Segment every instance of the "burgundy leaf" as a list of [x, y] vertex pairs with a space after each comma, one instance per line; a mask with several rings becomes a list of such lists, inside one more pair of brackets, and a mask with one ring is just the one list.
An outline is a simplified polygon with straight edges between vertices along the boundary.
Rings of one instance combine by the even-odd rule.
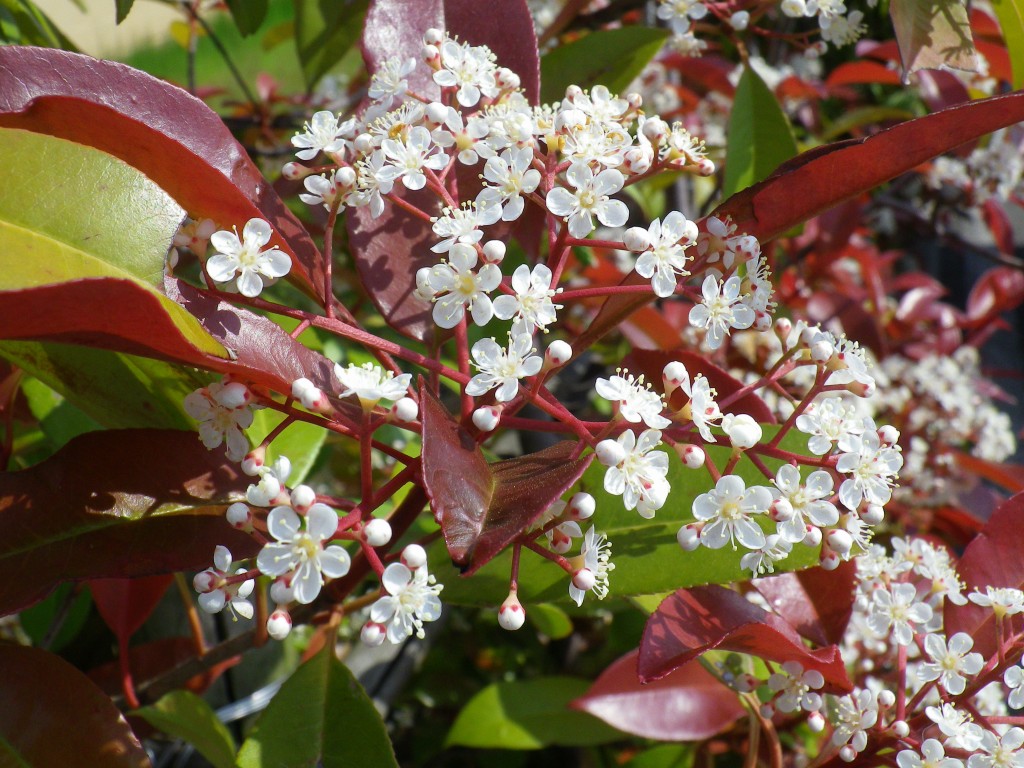
[[1004, 208], [997, 200], [991, 199], [985, 201], [982, 211], [985, 221], [988, 226], [997, 247], [1001, 253], [1011, 255], [1015, 254], [1015, 248], [1013, 226]]
[[[143, 748], [122, 715], [107, 696], [83, 674], [58, 656], [42, 650], [8, 643], [0, 654], [0, 741], [4, 746], [4, 764], [23, 766], [89, 766], [93, 768], [150, 768], [151, 764]], [[21, 574], [23, 580], [31, 571]]]
[[[183, 663], [195, 658], [197, 654], [196, 641], [191, 637], [166, 637], [127, 648], [128, 664], [136, 681], [148, 681], [161, 676]], [[119, 660], [115, 660], [87, 671], [89, 679], [110, 695], [119, 695], [123, 691], [121, 678], [122, 670]], [[198, 695], [202, 694], [225, 671], [238, 663], [242, 657], [233, 657], [208, 668], [186, 681], [183, 687]]]
[[145, 173], [194, 216], [211, 218], [224, 228], [241, 227], [252, 217], [266, 218], [275, 231], [273, 242], [293, 258], [292, 275], [308, 293], [323, 298], [323, 259], [305, 230], [270, 186], [215, 112], [184, 90], [124, 65], [58, 50], [15, 46], [0, 47], [0, 125], [53, 135], [100, 149], [117, 157]]
[[453, 562], [462, 567], [465, 575], [470, 575], [493, 558], [536, 520], [578, 480], [592, 460], [593, 454], [573, 459], [577, 443], [564, 441], [532, 454], [488, 465], [480, 449], [468, 432], [459, 425], [421, 380], [421, 414], [423, 429], [422, 461], [424, 484]]
[[[1024, 589], [1024, 493], [1019, 493], [1000, 505], [978, 535], [967, 547], [958, 564], [959, 574], [966, 584], [965, 594], [975, 590], [984, 592], [986, 586]], [[944, 621], [947, 634], [951, 636], [957, 632], [967, 632], [974, 640], [974, 649], [987, 658], [996, 652], [996, 639], [994, 613], [991, 608], [980, 606], [970, 602], [958, 607], [947, 600], [945, 606]], [[1008, 616], [1005, 620], [1007, 632], [1020, 630], [1020, 620]]]
[[681, 666], [660, 679], [642, 684], [637, 673], [638, 650], [634, 650], [616, 661], [602, 673], [584, 696], [572, 702], [570, 706], [599, 718], [618, 729], [640, 737], [664, 741], [700, 741], [711, 737], [726, 729], [746, 712], [737, 695], [695, 660]]
[[[663, 369], [669, 362], [678, 361], [685, 366], [692, 380], [698, 374], [703, 374], [718, 394], [716, 399], [720, 402], [742, 389], [745, 386], [728, 372], [708, 361], [702, 356], [685, 349], [679, 349], [671, 351], [660, 351], [633, 349], [623, 360], [622, 367], [635, 374], [642, 373], [659, 393], [664, 394]], [[776, 420], [770, 408], [755, 394], [749, 393], [725, 406], [725, 411], [736, 414], [748, 414], [760, 423], [774, 424]]]
[[986, 272], [973, 286], [967, 300], [967, 318], [971, 327], [980, 327], [993, 320], [1003, 313], [1016, 308], [1024, 299], [1024, 276], [1019, 269], [1006, 267], [994, 267]]
[[648, 620], [640, 648], [638, 669], [641, 679], [647, 681], [659, 678], [695, 659], [706, 651], [718, 648], [753, 655], [775, 662], [797, 661], [806, 669], [816, 669], [826, 678], [825, 691], [844, 693], [853, 690], [838, 649], [835, 645], [815, 650], [808, 649], [792, 626], [778, 616], [767, 612], [749, 602], [738, 593], [720, 586], [712, 585], [679, 590], [665, 599]]
[[819, 645], [835, 644], [841, 641], [852, 613], [856, 581], [856, 566], [853, 560], [841, 563], [833, 572], [817, 567], [797, 572], [784, 573], [753, 580], [752, 585], [767, 601], [772, 608], [804, 637]]
[[89, 587], [98, 610], [104, 621], [117, 637], [120, 645], [126, 648], [127, 641], [143, 624], [158, 604], [173, 580], [173, 574], [161, 574], [159, 575], [129, 579], [94, 579], [89, 582]]
[[242, 498], [249, 480], [224, 458], [223, 451], [207, 451], [194, 432], [167, 430], [112, 430], [82, 434], [42, 463], [20, 472], [0, 473], [0, 528], [5, 532], [0, 547], [0, 616], [19, 610], [45, 597], [59, 583], [70, 580], [145, 576], [208, 567], [217, 544], [227, 545], [237, 559], [253, 555], [259, 547], [251, 537], [229, 526], [223, 515], [227, 505]]

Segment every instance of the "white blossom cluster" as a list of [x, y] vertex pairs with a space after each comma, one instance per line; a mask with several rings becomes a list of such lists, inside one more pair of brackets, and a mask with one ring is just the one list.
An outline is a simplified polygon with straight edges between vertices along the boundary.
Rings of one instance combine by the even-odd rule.
[[993, 133], [986, 143], [978, 146], [964, 159], [951, 156], [941, 156], [934, 161], [926, 179], [929, 186], [937, 191], [948, 185], [961, 191], [972, 206], [982, 206], [989, 200], [1008, 202], [1024, 193], [1024, 159], [1019, 132], [1012, 129], [1005, 129]]

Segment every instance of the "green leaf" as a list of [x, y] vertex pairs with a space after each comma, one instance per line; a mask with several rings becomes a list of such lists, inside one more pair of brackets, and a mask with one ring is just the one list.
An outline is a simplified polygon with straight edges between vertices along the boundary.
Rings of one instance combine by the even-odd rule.
[[446, 745], [482, 748], [538, 749], [553, 745], [566, 746], [586, 746], [602, 744], [623, 739], [622, 733], [586, 713], [568, 709], [568, 703], [585, 694], [590, 684], [585, 680], [567, 677], [547, 677], [528, 681], [517, 681], [492, 684], [475, 695], [460, 712], [446, 739]]
[[[625, 510], [621, 497], [608, 494], [603, 487], [605, 468], [595, 461], [584, 474], [579, 487], [595, 496], [597, 513], [584, 527], [591, 523], [611, 541], [614, 570], [610, 575], [610, 597], [629, 597], [672, 592], [680, 588], [711, 584], [725, 584], [749, 578], [750, 572], [740, 568], [740, 559], [747, 550], [727, 547], [714, 551], [703, 546], [693, 552], [682, 552], [675, 537], [680, 526], [694, 521], [691, 505], [696, 496], [715, 487], [706, 470], [688, 470], [673, 452], [667, 450], [669, 461], [668, 479], [671, 489], [667, 502], [652, 519], [644, 519], [635, 511]], [[441, 597], [447, 603], [475, 605], [500, 605], [507, 595], [512, 554], [507, 550], [470, 577], [461, 577], [440, 541], [429, 548], [430, 570], [445, 587]], [[529, 615], [533, 604], [540, 602], [567, 603], [569, 581], [564, 571], [548, 561], [524, 550], [520, 561], [519, 595]], [[818, 564], [818, 548], [796, 546], [788, 558], [776, 564], [776, 571], [792, 571]], [[744, 456], [733, 471], [749, 485], [771, 483], [749, 459]], [[781, 449], [805, 455], [806, 437], [793, 430], [780, 444]], [[728, 460], [731, 449], [719, 445], [705, 446], [708, 460], [723, 468]], [[767, 459], [763, 462], [774, 472], [781, 462]], [[763, 426], [765, 438], [770, 439], [777, 427]], [[596, 605], [592, 595], [587, 597], [583, 607]], [[767, 527], [771, 523], [765, 518], [762, 523]]]
[[544, 103], [561, 100], [568, 86], [574, 84], [586, 89], [602, 83], [613, 93], [618, 94], [625, 90], [660, 50], [669, 34], [668, 30], [639, 26], [628, 26], [617, 29], [595, 31], [567, 45], [557, 47], [541, 58], [541, 99]]
[[102, 429], [101, 425], [50, 387], [35, 378], [30, 377], [23, 381], [21, 388], [30, 410], [39, 423], [50, 444], [52, 452], [56, 450], [78, 435]]
[[170, 736], [182, 739], [192, 745], [216, 768], [235, 768], [236, 745], [227, 728], [217, 717], [206, 701], [185, 689], [167, 694], [155, 704], [136, 710], [133, 714], [141, 717], [157, 729]]
[[754, 69], [748, 66], [744, 71], [737, 86], [729, 122], [723, 198], [728, 198], [736, 192], [765, 179], [780, 165], [798, 153], [789, 123], [774, 95]]
[[0, 8], [8, 12], [20, 36], [20, 40], [13, 41], [23, 44], [54, 48], [70, 51], [77, 52], [77, 48], [61, 31], [44, 12], [37, 7], [34, 3], [27, 0], [0, 0]]
[[626, 764], [625, 768], [689, 768], [693, 767], [696, 750], [694, 746], [690, 744], [680, 745], [660, 745], [644, 751], [638, 754]]
[[996, 15], [1003, 34], [1004, 42], [1011, 62], [1012, 78], [1012, 88], [1017, 89], [1024, 87], [1024, 0], [992, 0], [991, 5]]
[[225, 0], [237, 27], [243, 37], [247, 37], [259, 29], [266, 17], [268, 9], [268, 0]]
[[527, 617], [537, 630], [542, 634], [554, 640], [562, 639], [569, 636], [573, 630], [573, 625], [571, 619], [558, 605], [539, 603], [528, 606]]
[[369, 0], [293, 0], [295, 16], [295, 41], [307, 88], [311, 90], [324, 74], [340, 61], [360, 39]]
[[[271, 463], [281, 455], [287, 456], [291, 463], [291, 473], [288, 478], [289, 484], [293, 486], [302, 482], [311, 470], [326, 439], [327, 430], [317, 425], [304, 422], [295, 422], [290, 425], [272, 442], [268, 451], [267, 464]], [[247, 432], [253, 445], [260, 445], [265, 437], [284, 420], [284, 415], [272, 410], [265, 409], [255, 412], [253, 424]]]
[[[36, 646], [44, 646], [47, 650], [58, 652], [74, 639], [85, 624], [89, 616], [92, 603], [90, 592], [87, 588], [78, 588], [69, 584], [63, 584], [44, 600], [18, 613], [19, 624]], [[60, 624], [53, 635], [55, 624], [58, 620]]]
[[116, 10], [116, 23], [119, 24], [123, 22], [133, 7], [134, 0], [115, 0]]
[[890, 0], [890, 14], [903, 66], [904, 83], [911, 73], [923, 69], [952, 68], [977, 71], [978, 63], [971, 31], [967, 8], [964, 0]]
[[323, 768], [347, 768], [351, 766], [398, 767], [385, 727], [372, 702], [348, 669], [334, 656], [332, 643], [327, 643], [321, 651], [302, 665], [284, 684], [259, 719], [239, 752], [237, 763], [240, 768], [277, 768], [281, 766], [314, 766], [321, 760]]

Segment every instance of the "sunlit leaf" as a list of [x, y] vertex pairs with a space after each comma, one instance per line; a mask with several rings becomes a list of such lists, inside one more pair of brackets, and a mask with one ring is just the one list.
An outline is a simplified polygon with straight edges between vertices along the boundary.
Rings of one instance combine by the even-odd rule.
[[978, 63], [965, 2], [961, 0], [891, 0], [889, 8], [904, 70], [904, 79], [914, 72], [921, 69], [948, 67], [972, 71], [977, 71]]
[[175, 691], [166, 695], [153, 705], [136, 710], [133, 714], [141, 717], [166, 734], [187, 741], [216, 768], [234, 768], [236, 747], [229, 731], [205, 701], [189, 691]]
[[991, 6], [996, 15], [1002, 32], [1006, 50], [1010, 58], [1012, 73], [1012, 87], [1019, 90], [1024, 84], [1024, 0], [992, 0]]
[[369, 0], [293, 0], [295, 43], [307, 88], [312, 89], [320, 79], [359, 41]]

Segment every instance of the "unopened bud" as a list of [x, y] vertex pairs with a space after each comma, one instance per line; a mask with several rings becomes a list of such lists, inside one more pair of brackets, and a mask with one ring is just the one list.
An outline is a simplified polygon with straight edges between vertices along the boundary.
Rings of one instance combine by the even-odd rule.
[[840, 529], [832, 529], [827, 534], [825, 539], [830, 549], [834, 551], [842, 557], [848, 555], [853, 546], [853, 538], [847, 531]]
[[568, 508], [569, 516], [573, 519], [578, 521], [590, 518], [596, 510], [596, 499], [589, 493], [581, 491], [574, 494], [569, 503]]
[[598, 443], [595, 449], [597, 457], [601, 464], [607, 467], [616, 466], [624, 460], [625, 456], [625, 451], [621, 445], [615, 440], [611, 439], [605, 439]]
[[260, 446], [246, 455], [241, 464], [242, 471], [249, 476], [257, 476], [264, 465], [266, 453], [266, 447]]
[[792, 331], [793, 328], [791, 319], [784, 317], [780, 317], [775, 320], [774, 327], [776, 333], [781, 340], [785, 341]]
[[745, 30], [749, 24], [750, 16], [749, 12], [745, 11], [737, 11], [730, 16], [729, 23], [732, 28], [738, 31]]
[[386, 627], [379, 623], [368, 621], [362, 628], [360, 634], [361, 641], [368, 646], [375, 647], [382, 645], [386, 637]]
[[280, 641], [285, 639], [290, 633], [292, 626], [292, 620], [289, 613], [283, 609], [276, 609], [270, 616], [267, 621], [267, 631], [271, 638]]
[[636, 92], [629, 92], [623, 96], [628, 104], [630, 110], [634, 111], [639, 110], [643, 103], [643, 99], [641, 94]]
[[909, 735], [910, 729], [908, 723], [903, 720], [896, 720], [891, 725], [892, 730], [897, 737], [903, 738]]
[[571, 359], [573, 351], [571, 346], [566, 342], [562, 340], [554, 340], [547, 348], [545, 352], [545, 357], [548, 363], [553, 367], [560, 367], [564, 365]]
[[391, 412], [398, 421], [407, 422], [412, 422], [416, 420], [419, 414], [418, 405], [412, 398], [404, 397], [396, 401], [392, 407]]
[[300, 180], [310, 175], [314, 171], [298, 162], [287, 162], [282, 168], [282, 175], [289, 180]]
[[439, 63], [440, 54], [439, 49], [433, 45], [424, 45], [421, 50], [422, 60], [428, 64]]
[[631, 251], [639, 253], [648, 249], [651, 244], [649, 233], [647, 229], [640, 227], [631, 227], [624, 232], [623, 241], [626, 248]]
[[251, 511], [247, 505], [240, 502], [236, 502], [228, 507], [225, 513], [228, 523], [233, 527], [240, 530], [250, 530], [252, 527], [252, 515]]
[[837, 569], [841, 561], [841, 557], [827, 545], [822, 547], [819, 558], [819, 564], [822, 569], [826, 571], [833, 571]]
[[472, 417], [473, 424], [482, 432], [486, 433], [492, 431], [498, 426], [501, 416], [501, 410], [496, 406], [482, 406], [474, 411]]
[[401, 555], [401, 562], [413, 571], [427, 563], [427, 555], [425, 549], [421, 546], [417, 544], [411, 544], [406, 546]]
[[373, 151], [375, 145], [374, 140], [372, 135], [368, 133], [363, 133], [358, 135], [353, 142], [353, 146], [356, 151], [362, 154], [368, 154]]
[[882, 522], [884, 518], [884, 509], [881, 505], [875, 504], [868, 504], [859, 514], [861, 520], [868, 525], [875, 526]]
[[338, 169], [335, 175], [335, 182], [339, 188], [344, 191], [351, 189], [356, 185], [357, 177], [355, 170], [347, 165]]
[[692, 444], [686, 444], [682, 449], [680, 456], [685, 465], [691, 469], [697, 469], [703, 466], [706, 460], [706, 453], [700, 446]]
[[681, 527], [677, 533], [677, 541], [680, 547], [685, 551], [694, 551], [700, 547], [700, 527], [696, 524], [689, 524]]
[[824, 729], [825, 725], [825, 719], [818, 710], [808, 714], [806, 722], [808, 726], [813, 732], [818, 733]]
[[247, 489], [246, 494], [246, 500], [251, 505], [261, 507], [268, 507], [278, 500], [282, 490], [280, 481], [273, 474], [267, 473], [262, 477], [258, 483], [250, 485]]
[[287, 604], [293, 601], [294, 597], [294, 591], [291, 586], [285, 578], [282, 577], [275, 580], [271, 585], [269, 593], [272, 601], [278, 606]]
[[794, 516], [795, 512], [791, 502], [785, 498], [779, 498], [772, 503], [769, 509], [769, 517], [776, 522], [785, 522], [789, 520]]
[[628, 150], [623, 156], [623, 162], [622, 167], [631, 174], [642, 174], [647, 172], [653, 163], [654, 158], [653, 153], [649, 147], [635, 147]]
[[515, 592], [510, 592], [508, 596], [499, 609], [498, 614], [498, 621], [500, 626], [505, 630], [514, 631], [519, 629], [524, 625], [526, 616], [525, 611]]
[[204, 594], [209, 592], [214, 589], [220, 578], [216, 573], [209, 569], [196, 574], [193, 580], [193, 587], [197, 593]]
[[291, 492], [291, 505], [295, 511], [301, 514], [305, 514], [316, 501], [316, 495], [312, 488], [307, 485], [297, 485]]
[[745, 450], [750, 448], [759, 442], [762, 436], [762, 430], [759, 424], [748, 414], [727, 414], [722, 419], [721, 426], [728, 436], [734, 448]]
[[805, 536], [802, 541], [802, 544], [811, 547], [815, 547], [821, 544], [822, 538], [822, 533], [820, 529], [808, 524]]
[[755, 314], [755, 320], [753, 325], [753, 329], [759, 332], [766, 332], [772, 328], [772, 316], [767, 312], [759, 310]]
[[503, 90], [508, 89], [514, 89], [519, 87], [521, 83], [520, 77], [510, 69], [502, 67], [498, 69], [495, 75], [495, 80], [498, 87]]
[[884, 708], [892, 707], [895, 704], [896, 700], [895, 694], [891, 691], [887, 689], [884, 689], [879, 692], [877, 699], [879, 705]]
[[891, 425], [885, 425], [878, 429], [878, 435], [882, 444], [890, 446], [894, 445], [898, 442], [900, 435], [900, 431]]
[[845, 762], [851, 762], [857, 757], [857, 752], [851, 745], [846, 745], [839, 750], [839, 758]]
[[665, 387], [666, 395], [670, 395], [684, 382], [689, 382], [688, 371], [682, 362], [674, 361], [667, 364], [663, 370], [663, 380]]
[[440, 29], [431, 27], [427, 29], [424, 34], [423, 39], [424, 44], [431, 45], [439, 45], [443, 42], [445, 37], [444, 32]]
[[232, 409], [239, 408], [247, 404], [251, 398], [251, 393], [245, 385], [239, 382], [230, 382], [223, 386], [219, 391], [214, 398], [222, 407]]
[[484, 262], [492, 264], [500, 264], [503, 260], [506, 254], [507, 248], [506, 244], [502, 241], [498, 240], [489, 240], [482, 246]]
[[834, 353], [834, 347], [828, 340], [818, 340], [812, 344], [810, 348], [811, 358], [816, 362], [821, 363], [825, 363], [829, 361]]
[[449, 114], [449, 107], [441, 102], [432, 102], [425, 108], [425, 115], [428, 122], [439, 125], [445, 122]]
[[367, 544], [372, 547], [381, 547], [386, 545], [391, 541], [392, 535], [392, 529], [388, 521], [384, 519], [378, 518], [369, 521], [363, 528], [363, 536]]
[[760, 683], [757, 678], [748, 673], [742, 673], [732, 678], [731, 687], [738, 692], [743, 693], [750, 693], [757, 689]]
[[582, 568], [574, 573], [572, 579], [572, 585], [579, 590], [586, 591], [592, 590], [596, 583], [596, 576], [589, 568]]
[[715, 165], [709, 158], [701, 158], [696, 165], [697, 174], [703, 177], [709, 177], [715, 174]]

